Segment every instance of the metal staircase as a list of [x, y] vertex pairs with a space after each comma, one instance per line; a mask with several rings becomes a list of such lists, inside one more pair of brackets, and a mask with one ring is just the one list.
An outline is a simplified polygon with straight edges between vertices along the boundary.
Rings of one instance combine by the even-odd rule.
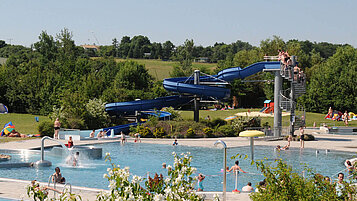
[[280, 73], [282, 77], [290, 82], [290, 88], [285, 90], [280, 90], [280, 107], [283, 111], [290, 112], [291, 116], [290, 117], [290, 128], [288, 132], [291, 134], [301, 126], [305, 126], [305, 110], [302, 106], [297, 103], [296, 99], [306, 93], [305, 80], [305, 74], [294, 74], [293, 66], [287, 66], [281, 63], [281, 69]]

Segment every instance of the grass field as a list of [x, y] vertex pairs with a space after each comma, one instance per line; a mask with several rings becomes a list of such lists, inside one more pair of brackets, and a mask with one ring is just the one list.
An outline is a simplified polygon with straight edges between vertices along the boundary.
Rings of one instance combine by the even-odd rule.
[[[155, 60], [143, 59], [130, 59], [130, 60], [138, 62], [139, 64], [143, 64], [148, 70], [151, 75], [157, 80], [162, 80], [170, 77], [170, 72], [172, 71], [173, 67], [173, 66], [178, 64], [178, 62], [168, 61]], [[210, 69], [211, 71], [215, 69], [217, 65], [216, 63], [192, 63], [193, 69], [198, 69], [202, 67]], [[124, 59], [116, 59], [116, 61], [124, 61]]]
[[2, 127], [7, 123], [11, 121], [15, 126], [15, 130], [23, 134], [37, 134], [38, 132], [37, 128], [39, 123], [35, 121], [35, 117], [39, 117], [39, 121], [47, 121], [51, 120], [48, 117], [44, 116], [35, 115], [27, 114], [7, 113], [9, 114], [1, 114], [0, 117], [0, 127]]

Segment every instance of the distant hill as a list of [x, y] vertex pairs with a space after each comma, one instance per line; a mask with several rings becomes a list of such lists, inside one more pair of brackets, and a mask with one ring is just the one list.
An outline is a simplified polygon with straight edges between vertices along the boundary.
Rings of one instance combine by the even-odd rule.
[[[162, 80], [170, 77], [170, 72], [172, 71], [173, 67], [173, 66], [178, 64], [178, 62], [170, 61], [166, 61], [147, 59], [128, 59], [130, 60], [138, 62], [140, 64], [144, 64], [145, 66], [148, 70], [151, 75], [157, 80]], [[212, 71], [217, 67], [217, 63], [198, 63], [194, 62], [193, 64], [192, 62], [193, 69], [207, 68], [211, 71]], [[124, 59], [116, 59], [116, 61], [124, 61]]]
[[4, 64], [6, 62], [7, 58], [0, 57], [0, 65]]

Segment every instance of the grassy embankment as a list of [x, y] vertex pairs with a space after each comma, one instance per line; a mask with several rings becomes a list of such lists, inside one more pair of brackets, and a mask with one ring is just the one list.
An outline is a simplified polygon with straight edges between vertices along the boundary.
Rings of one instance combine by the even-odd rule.
[[[138, 62], [140, 64], [144, 64], [145, 66], [148, 70], [151, 75], [157, 80], [162, 80], [170, 77], [170, 72], [172, 71], [173, 67], [173, 66], [178, 64], [178, 62], [168, 61], [155, 60], [141, 59], [130, 59], [130, 60]], [[202, 67], [210, 69], [211, 71], [215, 69], [217, 65], [216, 63], [192, 63], [193, 69], [198, 69]], [[124, 61], [124, 59], [116, 59], [116, 61]]]
[[[51, 120], [46, 116], [43, 116], [27, 114], [7, 113], [9, 114], [1, 114], [0, 117], [0, 126], [2, 127], [7, 123], [11, 121], [15, 126], [15, 130], [23, 134], [37, 134], [38, 132], [38, 124], [42, 121], [47, 121]], [[29, 138], [14, 138], [0, 137], [0, 143], [4, 143], [5, 142], [23, 140]], [[39, 122], [37, 122], [35, 121], [35, 117], [39, 117]]]
[[27, 114], [7, 113], [9, 114], [1, 114], [0, 117], [0, 125], [1, 127], [5, 124], [11, 121], [15, 126], [15, 130], [23, 134], [37, 134], [38, 132], [37, 128], [39, 123], [35, 121], [35, 117], [39, 117], [39, 121], [49, 121], [49, 119], [47, 116], [43, 116]]

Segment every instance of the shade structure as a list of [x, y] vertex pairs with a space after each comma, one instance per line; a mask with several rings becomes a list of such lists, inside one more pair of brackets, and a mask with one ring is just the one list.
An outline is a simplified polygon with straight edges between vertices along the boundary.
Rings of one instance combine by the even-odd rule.
[[2, 136], [7, 135], [15, 129], [15, 126], [11, 123], [13, 122], [7, 122], [9, 123], [5, 124], [3, 129], [2, 130], [0, 135]]
[[223, 120], [228, 121], [238, 118], [238, 116], [229, 116], [227, 117]]
[[256, 130], [246, 130], [248, 131], [243, 131], [239, 133], [239, 137], [258, 137], [266, 135], [264, 133], [264, 132]]
[[265, 136], [264, 132], [256, 130], [246, 130], [248, 131], [244, 131], [239, 133], [239, 137], [249, 137], [250, 139], [251, 158], [253, 161], [254, 159], [254, 137]]

